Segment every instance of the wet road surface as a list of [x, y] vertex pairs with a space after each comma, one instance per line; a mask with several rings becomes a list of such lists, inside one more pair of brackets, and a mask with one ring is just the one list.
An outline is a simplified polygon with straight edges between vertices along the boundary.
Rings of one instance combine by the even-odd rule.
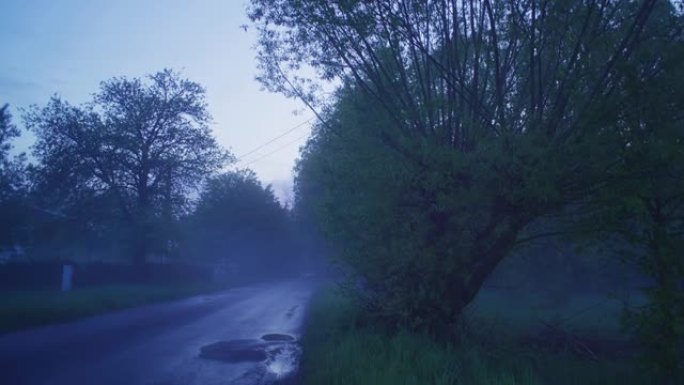
[[203, 295], [182, 300], [125, 310], [67, 324], [56, 325], [0, 336], [0, 384], [15, 385], [31, 384], [50, 385], [180, 385], [267, 384], [279, 376], [280, 363], [251, 361], [229, 362], [199, 357], [201, 348], [221, 341], [256, 340], [269, 333], [280, 333], [300, 338], [304, 313], [315, 284], [307, 281], [286, 281], [238, 288], [215, 294]]

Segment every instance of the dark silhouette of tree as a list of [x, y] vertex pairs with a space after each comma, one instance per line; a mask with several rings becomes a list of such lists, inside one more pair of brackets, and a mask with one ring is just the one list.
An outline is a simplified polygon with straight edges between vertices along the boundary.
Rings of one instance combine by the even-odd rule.
[[22, 210], [23, 198], [25, 191], [25, 159], [23, 154], [11, 157], [10, 152], [12, 148], [11, 140], [20, 136], [20, 132], [12, 122], [12, 117], [7, 104], [6, 104], [0, 108], [0, 217], [4, 219], [0, 223], [0, 251], [5, 248], [12, 248], [16, 246], [17, 240], [17, 231], [23, 222], [25, 214]]
[[9, 111], [9, 105], [5, 103], [0, 109], [0, 159], [4, 160], [8, 157], [8, 153], [12, 148], [9, 142], [12, 139], [19, 136], [20, 134], [17, 128], [12, 124], [11, 119], [11, 114]]
[[55, 95], [45, 108], [32, 107], [24, 116], [27, 127], [35, 133], [37, 140], [33, 153], [39, 163], [38, 172], [45, 181], [64, 186], [75, 196], [86, 191], [110, 196], [116, 203], [117, 210], [129, 227], [134, 263], [143, 264], [152, 249], [159, 223], [174, 217], [185, 211], [188, 193], [232, 158], [228, 153], [220, 148], [211, 134], [208, 124], [211, 120], [204, 97], [204, 89], [198, 84], [183, 78], [171, 70], [163, 70], [144, 79], [113, 78], [102, 83], [92, 101], [80, 106], [73, 106]]

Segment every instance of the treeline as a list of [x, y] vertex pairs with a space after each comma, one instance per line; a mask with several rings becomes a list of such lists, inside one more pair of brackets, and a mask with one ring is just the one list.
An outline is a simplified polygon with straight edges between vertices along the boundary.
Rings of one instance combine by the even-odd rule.
[[301, 251], [291, 212], [279, 203], [270, 187], [263, 187], [251, 170], [224, 171], [235, 160], [232, 155], [218, 145], [209, 128], [210, 120], [203, 87], [170, 70], [165, 70], [144, 78], [113, 78], [103, 82], [90, 101], [81, 105], [73, 105], [56, 95], [43, 107], [33, 106], [23, 111], [22, 122], [35, 137], [30, 160], [24, 155], [11, 157], [11, 140], [20, 135], [6, 104], [0, 111], [0, 254], [4, 262], [55, 262], [129, 264], [143, 271], [148, 263], [204, 264], [221, 266], [226, 276], [248, 276], [276, 272], [282, 274], [297, 272]]
[[[628, 325], [642, 340], [649, 362], [668, 381], [683, 374], [684, 347], [684, 18], [674, 2], [645, 0], [553, 1], [289, 1], [251, 0], [250, 15], [261, 36], [259, 56], [264, 70], [261, 79], [268, 88], [301, 98], [312, 107], [323, 106], [314, 133], [301, 154], [296, 182], [297, 208], [318, 223], [339, 261], [352, 272], [358, 297], [362, 300], [368, 317], [385, 326], [425, 331], [444, 337], [452, 335], [465, 307], [473, 300], [493, 272], [517, 250], [550, 237], [561, 237], [564, 247], [587, 246], [608, 249], [613, 258], [605, 269], [621, 269], [625, 260], [639, 268], [648, 304], [629, 313]], [[316, 86], [333, 78], [341, 83], [332, 99], [319, 92]], [[307, 66], [316, 69], [317, 79], [296, 71]]]

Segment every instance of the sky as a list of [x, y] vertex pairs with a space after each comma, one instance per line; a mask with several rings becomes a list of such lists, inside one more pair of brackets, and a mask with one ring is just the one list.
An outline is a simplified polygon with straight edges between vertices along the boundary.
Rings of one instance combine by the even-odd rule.
[[[169, 67], [206, 88], [208, 107], [214, 119], [212, 129], [219, 143], [241, 159], [236, 166], [253, 168], [264, 184], [271, 184], [282, 201], [290, 196], [294, 162], [299, 149], [310, 132], [310, 122], [293, 129], [313, 116], [300, 102], [262, 90], [261, 85], [254, 79], [258, 72], [255, 56], [256, 32], [251, 28], [244, 30], [241, 26], [249, 24], [245, 11], [246, 1], [237, 0], [3, 0], [0, 11], [0, 104], [10, 103], [17, 126], [22, 127], [19, 110], [34, 104], [43, 107], [54, 93], [73, 104], [85, 103], [98, 88], [100, 82], [115, 76], [141, 77]], [[15, 143], [16, 148], [23, 151], [29, 148], [33, 137], [25, 132]]]

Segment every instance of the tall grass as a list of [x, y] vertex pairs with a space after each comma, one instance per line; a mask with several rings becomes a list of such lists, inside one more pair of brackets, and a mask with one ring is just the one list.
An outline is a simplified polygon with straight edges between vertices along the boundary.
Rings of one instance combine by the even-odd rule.
[[487, 323], [471, 323], [467, 334], [457, 344], [437, 340], [428, 336], [404, 331], [390, 334], [383, 330], [359, 322], [359, 309], [353, 301], [332, 290], [321, 292], [313, 299], [308, 321], [307, 331], [303, 339], [304, 353], [300, 374], [304, 385], [353, 385], [357, 384], [398, 385], [452, 384], [463, 385], [600, 385], [616, 384], [623, 385], [656, 384], [629, 359], [594, 361], [567, 353], [553, 353], [542, 351], [520, 343], [512, 334], [503, 332], [498, 329], [478, 328]]

